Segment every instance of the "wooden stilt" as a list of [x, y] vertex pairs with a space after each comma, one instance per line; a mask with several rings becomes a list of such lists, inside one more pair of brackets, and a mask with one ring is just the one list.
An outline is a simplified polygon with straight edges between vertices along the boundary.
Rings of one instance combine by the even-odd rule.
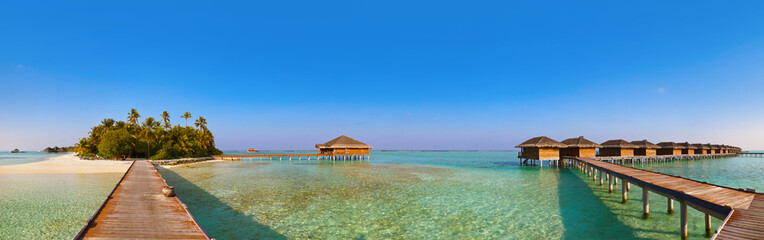
[[613, 177], [611, 176], [608, 178], [609, 186], [608, 188], [610, 193], [613, 193]]
[[628, 199], [628, 193], [626, 184], [627, 186], [628, 182], [622, 179], [622, 203], [627, 203]]
[[673, 207], [674, 203], [673, 205], [674, 202], [672, 198], [667, 198], [667, 212], [668, 214], [672, 214], [674, 210], [674, 205]]
[[599, 185], [602, 186], [603, 184], [603, 172], [601, 171], [598, 172], [600, 173], [599, 180]]
[[711, 219], [709, 214], [705, 214], [705, 232], [706, 236], [711, 236]]
[[648, 189], [644, 186], [642, 186], [643, 194], [643, 218], [647, 219], [649, 216], [649, 193]]
[[680, 219], [681, 217], [680, 224], [680, 234], [682, 239], [686, 239], [687, 237], [687, 205], [684, 201], [680, 200]]

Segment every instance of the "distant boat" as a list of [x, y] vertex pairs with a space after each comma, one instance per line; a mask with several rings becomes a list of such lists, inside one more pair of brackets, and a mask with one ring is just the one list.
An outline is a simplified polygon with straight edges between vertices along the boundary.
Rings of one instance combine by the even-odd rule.
[[246, 151], [251, 153], [254, 152], [258, 152], [258, 150], [254, 148], [251, 148]]
[[18, 149], [13, 149], [15, 150], [10, 151], [10, 153], [18, 153], [22, 152]]

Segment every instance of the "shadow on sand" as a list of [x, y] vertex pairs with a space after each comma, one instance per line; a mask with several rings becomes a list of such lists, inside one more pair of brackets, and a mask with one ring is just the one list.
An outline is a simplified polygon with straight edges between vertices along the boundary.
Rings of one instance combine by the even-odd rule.
[[278, 233], [269, 227], [254, 220], [253, 216], [247, 215], [236, 210], [221, 201], [216, 197], [171, 170], [158, 168], [159, 172], [169, 185], [174, 186], [178, 196], [184, 203], [188, 205], [188, 209], [201, 226], [212, 238], [221, 239], [287, 239], [287, 237]]
[[558, 192], [560, 208], [563, 225], [565, 229], [564, 235], [564, 239], [590, 239], [594, 238], [603, 239], [641, 239], [634, 235], [633, 229], [619, 221], [617, 217], [614, 213], [610, 212], [608, 207], [596, 196], [585, 182], [568, 168], [559, 170]]

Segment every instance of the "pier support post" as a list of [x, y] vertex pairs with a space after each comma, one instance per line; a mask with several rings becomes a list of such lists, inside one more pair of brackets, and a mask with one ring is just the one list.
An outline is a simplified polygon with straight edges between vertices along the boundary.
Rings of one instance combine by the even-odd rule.
[[596, 181], [597, 179], [597, 175], [599, 170], [595, 169], [592, 171], [594, 172], [593, 176], [593, 180]]
[[622, 203], [627, 203], [628, 199], [628, 192], [626, 188], [627, 188], [627, 181], [626, 181], [622, 179]]
[[681, 217], [680, 226], [680, 234], [682, 239], [686, 239], [687, 237], [687, 205], [683, 200], [679, 200], [680, 204], [680, 219]]
[[705, 232], [706, 236], [711, 236], [711, 219], [709, 214], [705, 214]]
[[613, 178], [615, 178], [611, 175], [608, 179], [609, 185], [608, 190], [609, 188], [609, 193], [613, 193]]
[[649, 216], [649, 193], [648, 189], [644, 186], [642, 186], [643, 194], [643, 218], [647, 219]]
[[601, 171], [598, 172], [600, 173], [599, 180], [599, 185], [602, 186], [603, 184], [603, 172]]
[[672, 198], [667, 198], [667, 212], [668, 214], [672, 214], [674, 210], [674, 206], [673, 202], [674, 202]]
[[630, 183], [629, 183], [625, 181], [624, 181], [626, 184], [626, 191], [630, 191]]

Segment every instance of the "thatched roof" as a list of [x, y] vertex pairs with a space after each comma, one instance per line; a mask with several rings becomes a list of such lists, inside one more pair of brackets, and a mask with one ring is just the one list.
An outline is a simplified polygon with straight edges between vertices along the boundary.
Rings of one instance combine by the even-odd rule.
[[346, 136], [342, 135], [342, 136], [336, 138], [323, 144], [316, 144], [316, 148], [373, 148], [373, 147], [369, 145], [356, 140]]
[[685, 147], [673, 142], [661, 142], [657, 144], [662, 147], [660, 148], [667, 149], [685, 149]]
[[714, 150], [718, 149], [721, 149], [721, 146], [719, 145], [713, 144], [709, 145], [711, 146], [711, 149], [716, 149]]
[[631, 143], [637, 146], [637, 148], [652, 149], [656, 149], [661, 147], [657, 145], [650, 142], [646, 140], [642, 140], [640, 141], [632, 141]]
[[582, 136], [581, 136], [577, 138], [570, 138], [562, 141], [561, 143], [565, 144], [567, 147], [576, 148], [595, 148], [602, 147], [601, 145], [586, 139]]
[[638, 146], [622, 139], [617, 139], [615, 140], [610, 140], [605, 142], [601, 144], [603, 146], [600, 148], [625, 148], [629, 149], [638, 148]]
[[684, 147], [686, 148], [684, 149], [696, 149], [698, 148], [687, 142], [684, 143], [677, 143], [680, 145]]
[[705, 144], [696, 143], [695, 144], [691, 144], [695, 147], [697, 148], [695, 149], [710, 149], [710, 146], [704, 145]]
[[538, 137], [532, 138], [514, 147], [519, 148], [524, 148], [533, 147], [540, 148], [544, 147], [549, 148], [564, 148], [568, 146], [545, 136], [542, 136]]

